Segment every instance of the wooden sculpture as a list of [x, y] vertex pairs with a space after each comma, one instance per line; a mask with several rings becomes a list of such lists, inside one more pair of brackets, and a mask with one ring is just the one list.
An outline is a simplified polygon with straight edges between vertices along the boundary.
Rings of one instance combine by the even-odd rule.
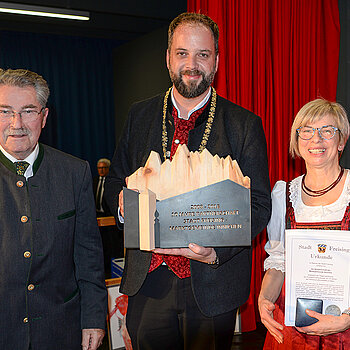
[[163, 200], [175, 196], [228, 179], [236, 183], [249, 189], [250, 187], [250, 181], [249, 177], [243, 175], [236, 160], [234, 160], [229, 156], [222, 158], [216, 155], [214, 156], [205, 148], [200, 154], [198, 151], [190, 152], [186, 145], [179, 145], [177, 150], [172, 160], [167, 160], [162, 163], [159, 154], [153, 151], [150, 154], [145, 166], [140, 168], [128, 177], [127, 184], [128, 188], [139, 192], [139, 217], [140, 249], [145, 250], [151, 250], [155, 248], [154, 233], [154, 216], [156, 209], [156, 200]]
[[198, 151], [190, 152], [186, 145], [179, 145], [172, 161], [168, 160], [162, 163], [159, 154], [153, 151], [150, 154], [145, 166], [140, 168], [127, 178], [128, 188], [137, 190], [141, 193], [147, 189], [155, 193], [157, 200], [161, 200], [187, 192], [218, 182], [228, 179], [237, 183], [247, 188], [250, 188], [250, 181], [249, 177], [243, 175], [238, 165], [237, 161], [228, 156], [225, 158], [221, 158], [216, 155], [212, 156], [210, 152], [205, 148], [200, 154]]

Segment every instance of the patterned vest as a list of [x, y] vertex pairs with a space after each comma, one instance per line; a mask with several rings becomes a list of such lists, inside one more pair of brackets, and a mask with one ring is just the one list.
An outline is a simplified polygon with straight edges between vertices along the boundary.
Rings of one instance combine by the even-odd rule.
[[[172, 115], [174, 119], [175, 132], [174, 133], [171, 149], [171, 154], [170, 158], [171, 160], [176, 151], [179, 144], [187, 144], [189, 135], [189, 131], [193, 129], [195, 125], [196, 120], [203, 112], [209, 103], [207, 102], [203, 107], [196, 111], [191, 114], [191, 115], [188, 121], [177, 117], [177, 111], [174, 106], [172, 110]], [[149, 270], [151, 272], [161, 265], [163, 262], [180, 278], [186, 278], [191, 276], [190, 266], [190, 262], [188, 258], [181, 256], [158, 254], [153, 253]]]

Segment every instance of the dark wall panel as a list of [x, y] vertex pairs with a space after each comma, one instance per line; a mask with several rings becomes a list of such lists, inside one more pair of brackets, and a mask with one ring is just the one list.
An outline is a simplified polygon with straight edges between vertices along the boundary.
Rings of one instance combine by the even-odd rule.
[[118, 143], [123, 127], [127, 117], [128, 111], [132, 103], [151, 97], [164, 91], [169, 88], [171, 84], [166, 65], [167, 33], [167, 27], [155, 31], [131, 42], [117, 47], [114, 51], [115, 116], [116, 138]]
[[96, 161], [102, 157], [111, 157], [115, 143], [114, 126], [113, 81], [112, 75], [113, 65], [112, 58], [113, 48], [120, 43], [114, 41], [90, 38], [71, 37], [46, 34], [0, 31], [0, 68], [6, 69], [10, 68], [14, 69], [19, 68], [32, 70], [42, 75], [48, 82], [51, 92], [48, 104], [50, 110], [48, 120], [40, 139], [44, 143], [89, 161], [93, 172], [96, 173]]

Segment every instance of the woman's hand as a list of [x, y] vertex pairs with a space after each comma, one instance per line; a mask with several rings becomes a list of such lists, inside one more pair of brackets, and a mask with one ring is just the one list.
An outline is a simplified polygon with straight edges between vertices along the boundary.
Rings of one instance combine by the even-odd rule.
[[283, 326], [273, 319], [273, 312], [275, 308], [275, 306], [272, 302], [265, 298], [260, 294], [259, 298], [258, 299], [258, 304], [261, 320], [262, 322], [270, 333], [276, 340], [279, 343], [283, 343], [283, 334], [279, 331], [283, 331]]
[[350, 328], [350, 317], [347, 315], [336, 316], [328, 315], [324, 315], [311, 310], [306, 309], [306, 313], [310, 316], [320, 320], [314, 324], [310, 326], [304, 327], [296, 327], [297, 331], [311, 335], [326, 336], [332, 334], [342, 332]]
[[270, 333], [279, 343], [283, 343], [283, 335], [281, 331], [283, 330], [283, 325], [274, 320], [273, 316], [273, 312], [275, 308], [274, 302], [275, 302], [280, 294], [284, 279], [284, 273], [279, 270], [274, 269], [270, 269], [266, 271], [263, 279], [260, 294], [258, 300], [258, 304], [261, 320]]

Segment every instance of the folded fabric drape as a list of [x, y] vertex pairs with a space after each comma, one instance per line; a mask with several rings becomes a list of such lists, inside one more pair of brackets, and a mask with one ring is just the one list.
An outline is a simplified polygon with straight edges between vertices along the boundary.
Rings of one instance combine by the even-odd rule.
[[[291, 124], [297, 112], [305, 103], [318, 97], [336, 100], [340, 32], [338, 0], [310, 0], [306, 1], [284, 0], [188, 0], [188, 11], [200, 12], [209, 16], [219, 25], [220, 32], [219, 43], [219, 66], [214, 85], [220, 95], [254, 112], [262, 118], [267, 140], [271, 186], [279, 179], [290, 180], [301, 174], [305, 170], [300, 160], [292, 161], [289, 156], [288, 151]], [[261, 234], [253, 241], [253, 251], [251, 287], [251, 293], [247, 302], [241, 309], [241, 319], [242, 331], [254, 330], [258, 319], [257, 300], [263, 275], [264, 245], [266, 241], [266, 234]]]

